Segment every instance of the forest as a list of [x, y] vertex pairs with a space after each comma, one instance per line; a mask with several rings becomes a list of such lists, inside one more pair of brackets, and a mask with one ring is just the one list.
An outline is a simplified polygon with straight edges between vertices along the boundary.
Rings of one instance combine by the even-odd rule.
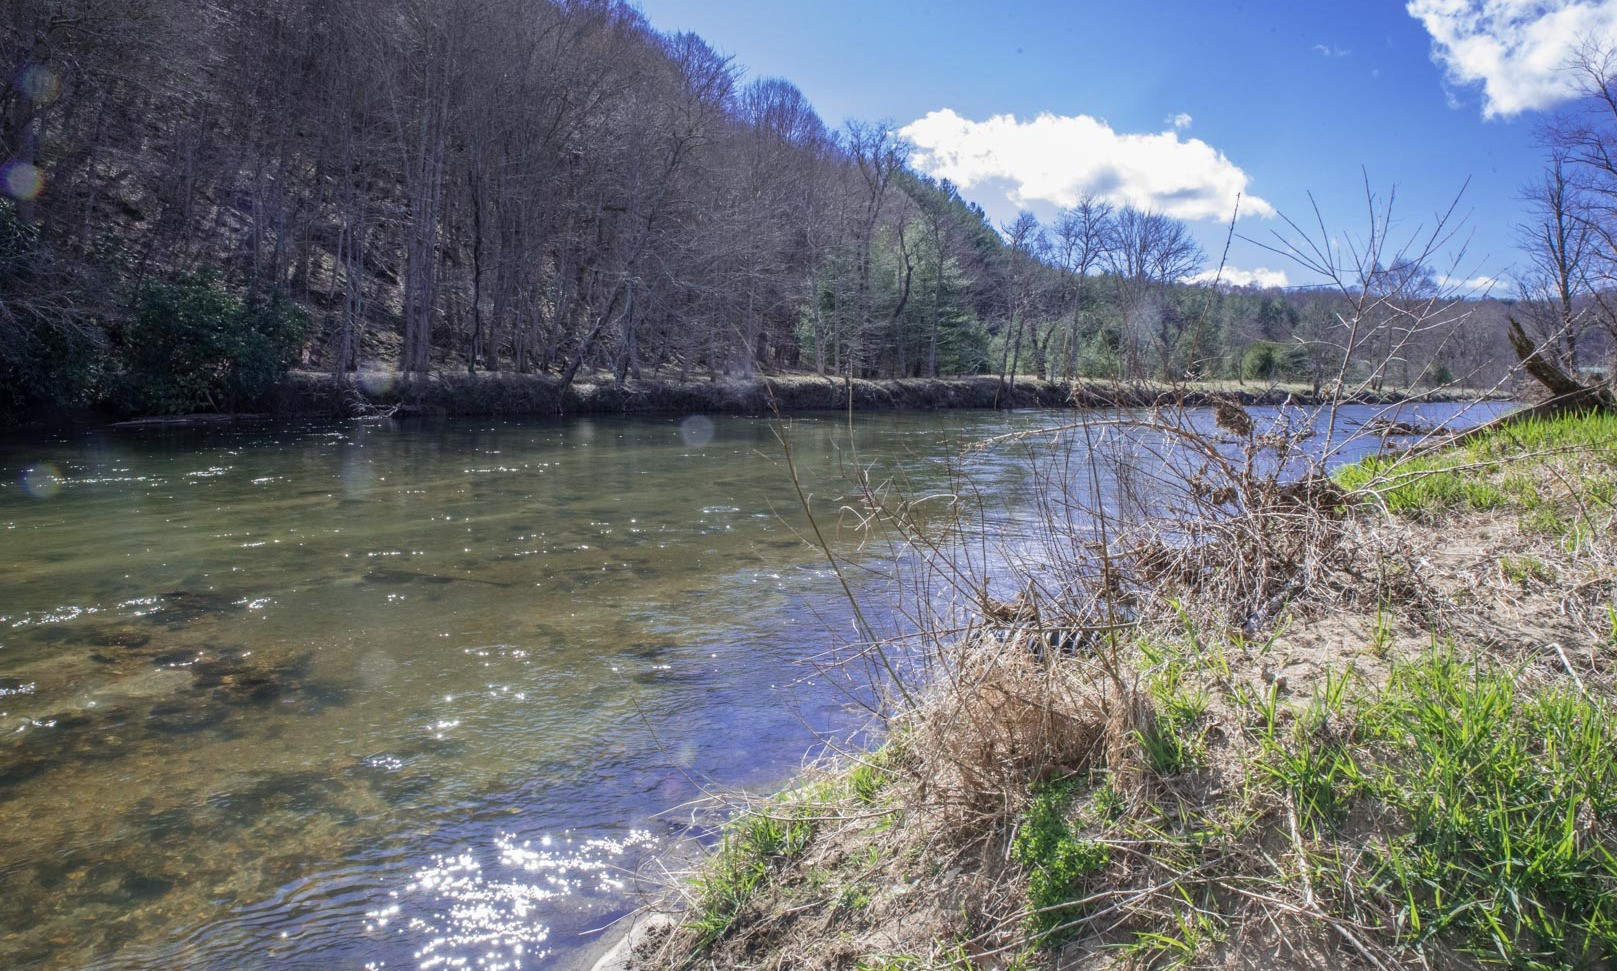
[[831, 129], [789, 81], [753, 78], [694, 34], [658, 33], [633, 6], [613, 0], [267, 0], [222, 5], [192, 0], [7, 0], [1, 42], [0, 155], [6, 158], [0, 225], [0, 414], [93, 406], [124, 414], [248, 409], [289, 368], [345, 375], [362, 365], [415, 373], [504, 371], [618, 382], [807, 373], [852, 377], [930, 377], [967, 374], [1176, 382], [1195, 379], [1318, 383], [1344, 357], [1374, 387], [1493, 386], [1514, 360], [1503, 323], [1512, 302], [1456, 292], [1421, 250], [1389, 252], [1320, 288], [1266, 291], [1219, 284], [1217, 263], [1176, 219], [1086, 196], [1043, 225], [1030, 213], [997, 227], [950, 185], [917, 174], [889, 123], [856, 121]]

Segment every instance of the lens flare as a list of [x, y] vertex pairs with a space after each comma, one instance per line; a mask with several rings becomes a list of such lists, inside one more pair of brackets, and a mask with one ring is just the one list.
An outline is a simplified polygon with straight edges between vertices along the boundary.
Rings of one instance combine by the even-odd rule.
[[396, 375], [390, 372], [378, 371], [362, 371], [355, 375], [356, 384], [369, 396], [373, 398], [381, 397], [391, 393], [396, 383]]
[[371, 492], [376, 480], [374, 468], [368, 459], [359, 455], [356, 449], [350, 449], [343, 454], [340, 477], [345, 498], [357, 500], [366, 498]]
[[18, 87], [24, 95], [37, 104], [48, 105], [56, 100], [60, 92], [60, 77], [51, 69], [42, 65], [34, 65], [23, 70], [18, 79]]
[[715, 430], [713, 422], [707, 417], [700, 415], [691, 415], [681, 421], [679, 430], [682, 441], [687, 447], [701, 447], [710, 444], [713, 439]]
[[44, 186], [44, 177], [42, 171], [36, 166], [25, 162], [11, 161], [0, 167], [0, 185], [8, 195], [20, 201], [30, 201], [38, 197]]
[[42, 463], [23, 470], [21, 477], [21, 486], [26, 493], [34, 498], [43, 500], [55, 497], [61, 489], [63, 479], [57, 467], [50, 463]]

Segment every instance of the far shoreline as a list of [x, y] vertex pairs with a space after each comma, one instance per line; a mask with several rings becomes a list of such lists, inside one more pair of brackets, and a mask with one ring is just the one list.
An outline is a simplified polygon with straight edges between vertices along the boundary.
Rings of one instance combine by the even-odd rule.
[[[801, 374], [686, 380], [651, 378], [614, 383], [610, 375], [594, 375], [566, 384], [556, 375], [491, 372], [438, 371], [423, 376], [378, 368], [351, 372], [342, 383], [328, 372], [291, 371], [264, 398], [242, 411], [164, 414], [110, 413], [101, 409], [37, 410], [11, 425], [0, 425], [0, 434], [28, 436], [43, 429], [79, 426], [142, 428], [228, 424], [302, 417], [393, 419], [464, 417], [556, 417], [594, 415], [678, 416], [696, 414], [765, 417], [779, 414], [970, 410], [1090, 410], [1165, 407], [1202, 408], [1228, 402], [1247, 407], [1322, 407], [1334, 403], [1328, 389], [1316, 394], [1309, 385], [1278, 383], [1194, 382], [1176, 386], [1156, 382], [1054, 381], [1019, 375], [1012, 381], [988, 375], [940, 378], [852, 379]], [[1448, 387], [1421, 389], [1356, 389], [1336, 403], [1378, 406], [1514, 400], [1509, 390]]]
[[[756, 415], [803, 412], [1045, 408], [1050, 409], [1135, 408], [1167, 406], [1204, 407], [1223, 402], [1252, 406], [1315, 406], [1333, 403], [1329, 392], [1315, 394], [1310, 386], [1267, 383], [1204, 382], [1176, 386], [1148, 382], [1052, 381], [1023, 375], [1004, 381], [990, 375], [944, 378], [852, 379], [812, 375], [788, 375], [702, 380], [629, 379], [617, 384], [608, 376], [566, 383], [554, 376], [503, 372], [408, 374], [392, 371], [359, 371], [342, 383], [326, 372], [291, 372], [277, 389], [268, 410], [275, 414], [390, 414], [394, 417], [605, 414], [715, 414]], [[1381, 406], [1420, 402], [1457, 402], [1509, 398], [1505, 393], [1451, 387], [1413, 390], [1357, 391], [1340, 402]]]

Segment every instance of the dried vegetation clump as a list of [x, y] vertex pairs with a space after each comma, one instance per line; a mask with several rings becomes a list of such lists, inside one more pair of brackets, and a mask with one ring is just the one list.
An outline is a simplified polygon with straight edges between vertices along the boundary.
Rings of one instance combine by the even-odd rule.
[[[918, 639], [867, 644], [856, 670], [881, 670], [891, 698], [883, 747], [843, 758], [796, 792], [741, 808], [683, 896], [675, 929], [640, 946], [639, 967], [881, 968], [1332, 967], [1608, 967], [1617, 956], [1617, 518], [1617, 421], [1602, 415], [1507, 426], [1449, 449], [1419, 448], [1326, 471], [1329, 449], [1312, 446], [1321, 416], [1257, 417], [1233, 403], [1214, 411], [1085, 422], [996, 447], [1037, 444], [1039, 516], [999, 525], [1003, 550], [957, 542], [986, 527], [903, 522], [903, 503], [879, 502], [922, 567], [912, 581]], [[1064, 462], [1051, 434], [1087, 458]]]

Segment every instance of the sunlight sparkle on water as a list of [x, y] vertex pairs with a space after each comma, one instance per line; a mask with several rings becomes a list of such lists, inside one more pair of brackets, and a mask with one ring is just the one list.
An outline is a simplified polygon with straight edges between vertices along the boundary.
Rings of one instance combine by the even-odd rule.
[[393, 894], [394, 902], [366, 913], [367, 934], [405, 934], [427, 941], [413, 955], [420, 971], [473, 967], [482, 971], [515, 971], [549, 955], [550, 927], [533, 919], [539, 904], [551, 899], [584, 893], [613, 893], [622, 891], [621, 860], [627, 852], [656, 845], [650, 833], [636, 830], [619, 839], [565, 840], [565, 849], [554, 849], [557, 841], [546, 835], [535, 842], [504, 834], [494, 841], [495, 860], [488, 869], [501, 871], [491, 876], [472, 849], [437, 858], [418, 872], [404, 890]]

